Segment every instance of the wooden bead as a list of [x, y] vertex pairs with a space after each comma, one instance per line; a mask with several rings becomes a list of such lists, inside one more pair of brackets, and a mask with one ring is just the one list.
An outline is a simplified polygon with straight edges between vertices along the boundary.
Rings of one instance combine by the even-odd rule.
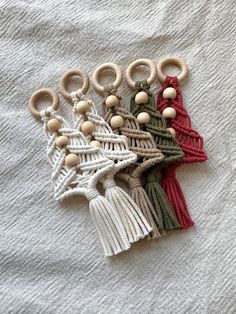
[[67, 145], [69, 142], [69, 138], [66, 136], [60, 136], [56, 138], [55, 142], [58, 147], [62, 147]]
[[149, 123], [151, 118], [149, 114], [145, 112], [142, 112], [138, 114], [137, 119], [140, 124], [144, 124]]
[[120, 116], [116, 115], [118, 116], [113, 116], [110, 121], [110, 126], [111, 124], [112, 129], [116, 129], [124, 126], [124, 119]]
[[94, 140], [90, 142], [90, 146], [95, 147], [100, 147], [101, 149], [102, 145], [99, 141], [95, 140]]
[[142, 104], [146, 104], [148, 101], [148, 94], [146, 92], [142, 91], [140, 92], [138, 92], [135, 97], [135, 101], [138, 105]]
[[175, 89], [173, 87], [169, 87], [165, 89], [164, 88], [163, 94], [163, 98], [168, 99], [168, 98], [173, 99], [175, 99], [177, 94]]
[[80, 114], [82, 114], [86, 112], [90, 111], [90, 106], [88, 102], [83, 100], [82, 100], [78, 102], [76, 106], [76, 111]]
[[174, 119], [176, 116], [176, 111], [175, 109], [171, 107], [168, 107], [164, 109], [162, 113], [163, 117], [166, 119], [171, 118], [169, 119]]
[[77, 165], [78, 163], [79, 165], [79, 158], [76, 154], [72, 153], [68, 154], [65, 158], [65, 165], [69, 167], [72, 167]]
[[124, 135], [120, 135], [120, 136], [124, 142], [125, 141], [128, 145], [128, 140], [127, 136]]
[[81, 128], [82, 132], [86, 135], [90, 134], [94, 132], [95, 128], [94, 124], [90, 121], [85, 121], [84, 123], [83, 121]]
[[118, 98], [114, 95], [110, 95], [106, 98], [105, 103], [105, 104], [107, 108], [111, 108], [117, 106], [118, 106], [119, 102]]
[[176, 136], [176, 132], [174, 128], [167, 128], [167, 129], [171, 134], [174, 138]]
[[50, 132], [52, 133], [58, 131], [58, 130], [60, 127], [61, 122], [57, 119], [53, 118], [49, 120], [47, 124], [47, 127], [49, 131]]

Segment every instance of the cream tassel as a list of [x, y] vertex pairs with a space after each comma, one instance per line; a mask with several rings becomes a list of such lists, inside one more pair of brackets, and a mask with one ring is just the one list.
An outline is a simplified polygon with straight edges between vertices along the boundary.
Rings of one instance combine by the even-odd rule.
[[108, 201], [94, 189], [92, 189], [86, 192], [86, 197], [89, 201], [89, 207], [91, 215], [99, 235], [106, 256], [111, 256], [117, 254], [130, 248], [130, 244], [127, 237], [124, 227], [120, 218], [116, 211]]

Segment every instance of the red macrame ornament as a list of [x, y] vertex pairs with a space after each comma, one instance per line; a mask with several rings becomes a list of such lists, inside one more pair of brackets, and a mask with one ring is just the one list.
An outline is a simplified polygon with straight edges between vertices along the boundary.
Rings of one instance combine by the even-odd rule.
[[[179, 82], [177, 77], [173, 76], [167, 76], [164, 81], [160, 90], [157, 95], [157, 110], [161, 112], [168, 107], [174, 108], [176, 112], [176, 116], [173, 118], [166, 118], [167, 126], [174, 129], [176, 134], [176, 139], [178, 142], [185, 155], [182, 160], [164, 169], [163, 170], [161, 184], [172, 206], [183, 229], [187, 228], [193, 225], [194, 223], [189, 214], [185, 199], [181, 188], [175, 174], [176, 168], [182, 164], [196, 162], [202, 162], [207, 160], [207, 156], [203, 150], [203, 138], [191, 127], [191, 120], [183, 104], [183, 99], [182, 94], [179, 88]], [[164, 90], [169, 87], [173, 87], [176, 92], [176, 96], [174, 99], [168, 98], [164, 98], [163, 95]]]

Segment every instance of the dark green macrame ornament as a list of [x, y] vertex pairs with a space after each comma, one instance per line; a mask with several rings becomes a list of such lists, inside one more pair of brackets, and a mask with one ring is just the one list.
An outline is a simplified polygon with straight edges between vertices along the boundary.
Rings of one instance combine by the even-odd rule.
[[[184, 155], [178, 144], [171, 134], [166, 128], [165, 122], [162, 118], [161, 114], [155, 109], [155, 99], [146, 80], [141, 82], [136, 82], [136, 87], [131, 99], [131, 111], [136, 118], [140, 112], [144, 112], [148, 113], [151, 119], [144, 127], [147, 132], [151, 133], [155, 141], [157, 148], [160, 149], [165, 157], [158, 165], [153, 167], [146, 173], [144, 189], [145, 189], [150, 199], [158, 214], [158, 218], [160, 226], [160, 229], [165, 230], [178, 229], [180, 226], [164, 191], [159, 183], [161, 179], [161, 168], [182, 159]], [[148, 102], [145, 104], [137, 105], [135, 102], [135, 95], [142, 90], [148, 94]]]

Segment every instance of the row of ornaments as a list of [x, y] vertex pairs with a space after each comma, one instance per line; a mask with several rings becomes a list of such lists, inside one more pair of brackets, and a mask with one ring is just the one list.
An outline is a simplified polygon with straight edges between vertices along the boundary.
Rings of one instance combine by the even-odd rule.
[[[95, 128], [94, 124], [90, 121], [84, 121], [81, 127], [81, 130], [85, 136], [94, 133]], [[65, 159], [65, 166], [72, 167], [78, 165], [79, 159], [77, 155], [73, 153], [69, 153]], [[124, 119], [120, 116], [116, 115], [111, 118], [110, 124], [113, 130], [120, 128], [124, 126]], [[53, 118], [48, 121], [47, 127], [50, 133], [58, 132], [61, 122], [57, 119]], [[90, 104], [86, 101], [82, 100], [77, 103], [76, 109], [79, 114], [83, 114], [90, 111]], [[139, 105], [145, 105], [148, 101], [148, 95], [145, 91], [140, 91], [135, 97], [135, 102]], [[164, 109], [162, 114], [164, 119], [174, 119], [176, 115], [176, 111], [173, 107], [168, 107]], [[119, 103], [119, 99], [114, 95], [109, 95], [106, 99], [105, 103], [108, 108], [116, 107]], [[163, 97], [166, 99], [176, 99], [176, 92], [174, 88], [168, 86], [163, 92]], [[62, 135], [57, 137], [55, 142], [58, 147], [64, 147], [70, 142], [67, 136]], [[138, 122], [141, 124], [146, 124], [150, 122], [150, 115], [145, 112], [141, 112], [137, 117]], [[91, 146], [96, 147], [101, 147], [101, 143], [96, 140], [92, 140], [90, 143]], [[175, 130], [172, 128], [167, 128], [174, 138], [175, 136]], [[123, 140], [127, 141], [127, 136], [122, 135]]]

